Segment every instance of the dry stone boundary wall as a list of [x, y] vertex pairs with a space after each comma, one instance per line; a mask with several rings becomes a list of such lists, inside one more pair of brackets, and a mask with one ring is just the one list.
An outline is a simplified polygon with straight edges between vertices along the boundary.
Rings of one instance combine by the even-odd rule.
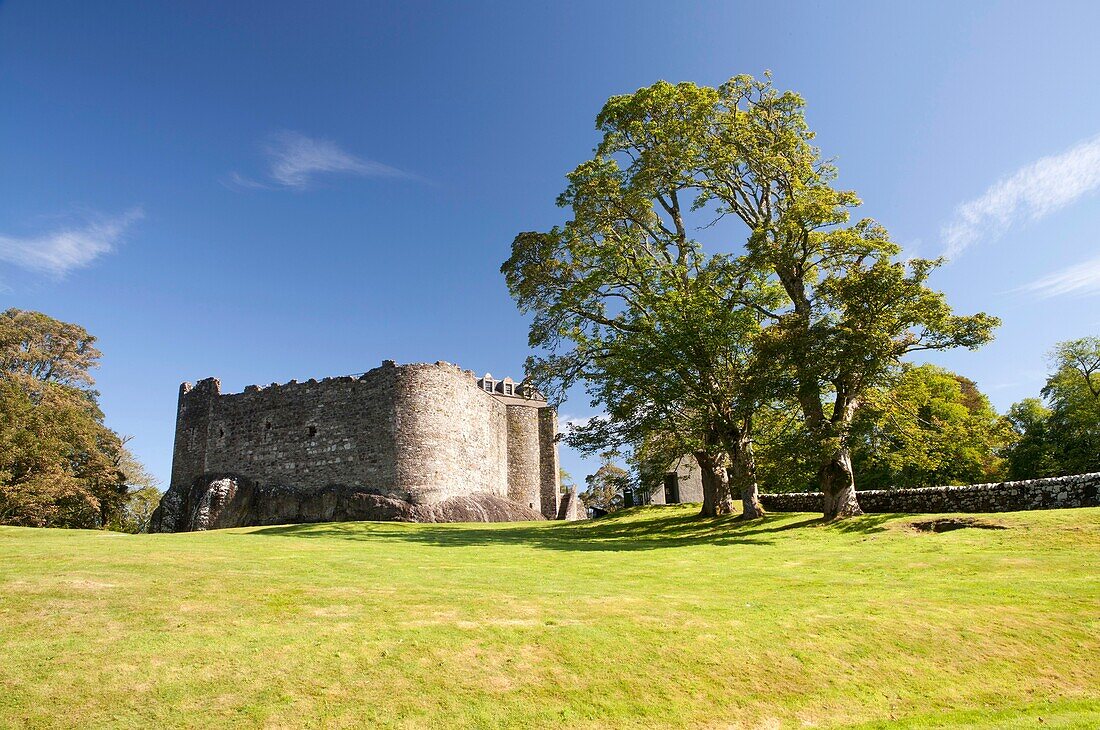
[[[1100, 506], [1100, 472], [1077, 475], [1029, 480], [961, 486], [945, 486], [922, 488], [861, 491], [857, 493], [860, 506], [866, 513], [910, 513], [999, 512]], [[761, 494], [761, 502], [766, 510], [774, 512], [822, 512], [823, 498], [820, 492], [779, 494]]]

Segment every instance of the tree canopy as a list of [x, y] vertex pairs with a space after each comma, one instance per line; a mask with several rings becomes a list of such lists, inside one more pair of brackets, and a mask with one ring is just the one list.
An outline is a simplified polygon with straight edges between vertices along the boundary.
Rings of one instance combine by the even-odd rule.
[[1008, 459], [1012, 478], [1028, 478], [1100, 471], [1100, 337], [1086, 337], [1060, 343], [1050, 353], [1049, 360], [1053, 370], [1041, 392], [1043, 401], [1032, 398], [1013, 405], [1009, 417], [1019, 436], [1019, 442], [1009, 451]]
[[927, 365], [905, 367], [895, 385], [871, 396], [854, 424], [853, 462], [864, 488], [919, 487], [1001, 481], [1006, 473], [1003, 454], [1014, 438], [1010, 423], [996, 412], [989, 400], [969, 379], [938, 367]]
[[[916, 351], [978, 346], [989, 340], [998, 321], [989, 315], [955, 316], [943, 295], [926, 285], [939, 260], [895, 260], [901, 250], [871, 218], [850, 222], [851, 210], [861, 204], [854, 192], [833, 187], [837, 169], [813, 146], [801, 96], [775, 90], [770, 80], [738, 75], [718, 88], [661, 82], [609, 100], [595, 120], [602, 136], [593, 158], [575, 168], [559, 201], [573, 216], [561, 227], [518, 235], [502, 271], [521, 310], [533, 314], [529, 343], [548, 353], [530, 362], [535, 378], [552, 393], [582, 380], [613, 420], [636, 441], [657, 427], [677, 432], [685, 443], [699, 444], [704, 474], [726, 472], [703, 464], [725, 454], [742, 489], [748, 515], [758, 514], [752, 420], [759, 409], [774, 402], [798, 404], [830, 518], [859, 513], [851, 457], [853, 422], [867, 395], [897, 376], [903, 357]], [[716, 243], [708, 254], [698, 238], [700, 230]]]
[[612, 454], [604, 454], [601, 465], [594, 473], [586, 477], [586, 490], [579, 495], [580, 499], [586, 508], [594, 508], [610, 512], [619, 509], [623, 506], [624, 495], [632, 486], [629, 472], [614, 464]]
[[89, 370], [97, 365], [100, 354], [94, 346], [95, 339], [78, 325], [59, 321], [41, 313], [10, 309], [0, 314], [0, 524], [67, 527], [106, 527], [115, 524], [128, 501], [128, 479], [141, 481], [144, 473], [127, 453], [119, 436], [105, 426]]
[[85, 388], [94, 382], [89, 370], [97, 366], [101, 354], [94, 346], [95, 339], [81, 326], [60, 321], [39, 312], [20, 310], [12, 308], [0, 314], [0, 373], [11, 375], [21, 374], [38, 381]]

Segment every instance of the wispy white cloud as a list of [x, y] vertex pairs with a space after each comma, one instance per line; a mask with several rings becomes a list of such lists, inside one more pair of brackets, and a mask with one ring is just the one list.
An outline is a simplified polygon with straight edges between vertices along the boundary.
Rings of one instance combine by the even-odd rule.
[[258, 181], [241, 174], [239, 172], [233, 171], [222, 181], [227, 187], [241, 189], [270, 189], [272, 186]]
[[920, 238], [914, 238], [906, 242], [902, 243], [902, 248], [908, 259], [918, 258], [922, 258], [921, 252], [924, 247], [924, 241]]
[[567, 414], [562, 414], [559, 419], [560, 427], [563, 433], [567, 434], [574, 429], [582, 428], [595, 420], [601, 420], [606, 418], [606, 414], [601, 413], [587, 416], [578, 416]]
[[144, 216], [141, 208], [135, 208], [123, 214], [113, 217], [97, 217], [78, 227], [68, 227], [35, 236], [21, 237], [0, 235], [0, 261], [31, 271], [61, 277], [73, 270], [87, 266], [96, 259], [113, 251], [134, 222]]
[[263, 146], [268, 165], [262, 181], [232, 171], [225, 183], [232, 187], [255, 189], [278, 187], [299, 189], [308, 187], [320, 174], [344, 174], [367, 177], [413, 180], [418, 179], [415, 175], [379, 162], [360, 157], [342, 148], [332, 141], [314, 138], [292, 131], [281, 131], [270, 136]]
[[1065, 295], [1086, 296], [1100, 294], [1100, 256], [1042, 277], [1020, 288], [1032, 293], [1041, 299]]
[[1061, 154], [1045, 157], [1020, 169], [995, 183], [982, 196], [958, 206], [953, 219], [942, 231], [945, 244], [944, 256], [955, 258], [971, 245], [981, 240], [989, 241], [1000, 237], [1015, 223], [1022, 219], [1037, 220], [1070, 204], [1100, 187], [1100, 135], [1082, 142]]
[[1031, 386], [1035, 383], [1044, 381], [1050, 375], [1046, 370], [1034, 368], [1024, 368], [1014, 373], [1015, 377], [1011, 380], [981, 386], [984, 391], [997, 391]]

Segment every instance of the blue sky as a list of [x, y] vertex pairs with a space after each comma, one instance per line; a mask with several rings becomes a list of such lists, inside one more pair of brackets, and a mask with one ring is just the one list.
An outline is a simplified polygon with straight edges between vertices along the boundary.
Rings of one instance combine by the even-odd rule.
[[[1039, 391], [1046, 371], [1044, 354], [1056, 341], [1100, 332], [1100, 3], [589, 3], [505, 4], [210, 2], [206, 3], [5, 1], [0, 10], [0, 306], [39, 310], [88, 327], [105, 353], [97, 378], [109, 426], [134, 437], [133, 450], [165, 481], [169, 472], [177, 389], [179, 382], [217, 375], [225, 388], [366, 371], [383, 361], [449, 361], [477, 371], [517, 376], [527, 353], [526, 329], [497, 272], [517, 231], [547, 228], [564, 217], [554, 204], [568, 171], [587, 156], [597, 139], [592, 120], [606, 98], [662, 79], [717, 84], [737, 73], [774, 72], [777, 85], [802, 92], [823, 153], [838, 160], [842, 184], [861, 193], [864, 214], [882, 221], [911, 254], [953, 256], [933, 281], [963, 313], [983, 309], [1004, 318], [996, 342], [980, 350], [935, 356], [935, 361], [977, 380], [999, 408]], [[579, 396], [561, 408], [566, 417], [588, 417], [594, 410]], [[581, 478], [592, 466], [565, 452], [565, 467]]]

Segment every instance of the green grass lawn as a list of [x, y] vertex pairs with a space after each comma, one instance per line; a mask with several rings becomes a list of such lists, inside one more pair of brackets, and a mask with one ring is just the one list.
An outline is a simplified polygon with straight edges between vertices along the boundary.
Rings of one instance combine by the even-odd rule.
[[753, 524], [697, 519], [691, 506], [640, 509], [594, 522], [486, 525], [327, 524], [136, 536], [100, 532], [0, 528], [0, 727], [269, 726], [795, 727], [888, 726], [1100, 727], [1100, 508], [981, 516], [1011, 529], [920, 533], [907, 526], [919, 518], [874, 516], [823, 526], [809, 515], [781, 515]]

